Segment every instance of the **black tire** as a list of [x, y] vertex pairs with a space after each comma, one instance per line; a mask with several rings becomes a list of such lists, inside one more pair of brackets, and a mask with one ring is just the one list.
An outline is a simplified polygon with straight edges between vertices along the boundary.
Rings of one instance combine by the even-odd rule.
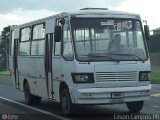
[[30, 93], [30, 89], [28, 84], [27, 82], [24, 86], [24, 92], [25, 100], [26, 104], [31, 105], [39, 105], [41, 102], [41, 97], [35, 96]]
[[72, 112], [73, 106], [73, 104], [72, 104], [69, 92], [67, 88], [63, 88], [61, 94], [60, 99], [62, 111], [64, 115], [71, 115], [73, 111]]
[[126, 103], [127, 105], [127, 107], [131, 113], [137, 113], [141, 111], [143, 107], [144, 101], [138, 101], [134, 102], [130, 102]]
[[36, 105], [40, 105], [41, 103], [41, 97], [32, 95], [34, 97], [34, 101], [33, 104]]

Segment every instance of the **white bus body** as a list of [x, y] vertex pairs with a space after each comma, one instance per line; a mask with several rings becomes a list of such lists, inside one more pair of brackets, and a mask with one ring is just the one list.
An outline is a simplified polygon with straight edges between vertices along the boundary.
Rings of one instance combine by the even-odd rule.
[[[39, 104], [42, 97], [51, 99], [61, 103], [63, 112], [65, 114], [71, 114], [72, 106], [76, 104], [113, 104], [126, 103], [130, 111], [135, 112], [140, 111], [143, 105], [143, 101], [149, 99], [151, 86], [148, 76], [151, 70], [149, 57], [146, 42], [146, 38], [142, 27], [140, 15], [123, 12], [113, 11], [102, 9], [83, 9], [76, 12], [58, 14], [53, 16], [38, 20], [14, 27], [11, 31], [10, 52], [10, 70], [12, 74], [12, 81], [14, 86], [18, 89], [24, 91], [27, 104]], [[120, 35], [121, 43], [123, 47], [119, 48], [116, 50], [109, 50], [110, 41], [113, 41], [115, 35]]]

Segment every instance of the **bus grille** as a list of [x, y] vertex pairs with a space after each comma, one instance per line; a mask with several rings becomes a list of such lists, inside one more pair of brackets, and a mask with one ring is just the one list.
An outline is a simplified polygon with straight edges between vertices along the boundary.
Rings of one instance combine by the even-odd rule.
[[117, 81], [136, 81], [136, 80], [138, 77], [138, 72], [134, 71], [128, 71], [130, 72], [126, 71], [128, 72], [96, 72], [96, 82], [102, 82]]

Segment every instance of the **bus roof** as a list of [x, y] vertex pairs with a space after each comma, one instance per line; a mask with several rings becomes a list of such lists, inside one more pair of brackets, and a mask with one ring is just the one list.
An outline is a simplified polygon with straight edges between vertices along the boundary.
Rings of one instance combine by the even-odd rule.
[[104, 18], [124, 18], [139, 19], [140, 21], [140, 15], [138, 14], [131, 13], [127, 12], [117, 11], [109, 10], [106, 8], [85, 8], [81, 9], [77, 11], [69, 12], [65, 12], [58, 14], [57, 14], [47, 17], [33, 21], [26, 23], [16, 26], [15, 25], [12, 29], [16, 28], [17, 27], [21, 27], [34, 24], [38, 23], [43, 22], [47, 19], [58, 18], [68, 16], [74, 17], [89, 18], [103, 17]]
[[126, 12], [119, 11], [109, 10], [106, 8], [86, 8], [82, 9], [79, 9], [81, 10], [74, 12], [72, 12], [68, 13], [72, 16], [79, 17], [100, 17], [115, 18], [127, 18], [140, 19], [140, 15], [138, 14]]

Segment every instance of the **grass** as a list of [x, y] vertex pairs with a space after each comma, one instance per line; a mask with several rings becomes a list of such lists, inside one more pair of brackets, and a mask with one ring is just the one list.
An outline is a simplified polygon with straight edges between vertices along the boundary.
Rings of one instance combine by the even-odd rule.
[[150, 76], [151, 82], [154, 83], [160, 83], [160, 53], [151, 53], [150, 56], [151, 60], [151, 64], [152, 70]]
[[152, 83], [160, 83], [160, 68], [156, 68], [155, 70], [153, 67], [152, 73], [151, 71], [150, 78]]
[[10, 72], [8, 71], [0, 71], [0, 76], [10, 76]]

